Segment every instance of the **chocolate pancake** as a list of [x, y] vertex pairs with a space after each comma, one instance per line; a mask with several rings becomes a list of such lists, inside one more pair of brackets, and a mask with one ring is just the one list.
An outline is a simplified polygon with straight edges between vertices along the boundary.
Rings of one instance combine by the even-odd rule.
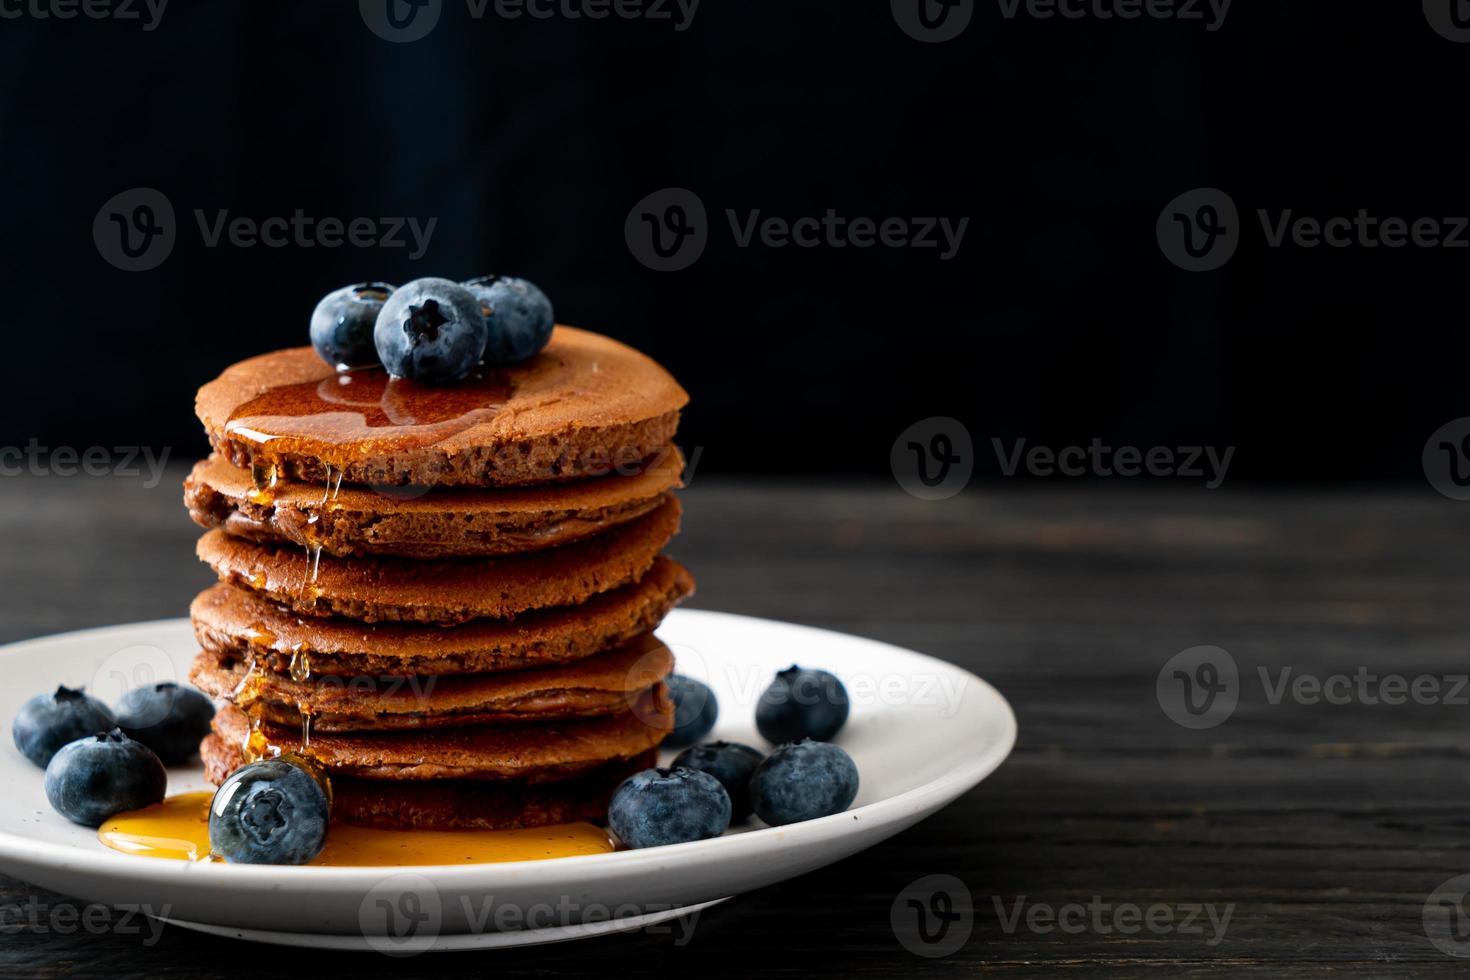
[[672, 495], [647, 515], [601, 535], [557, 548], [507, 557], [423, 561], [380, 557], [349, 559], [314, 556], [307, 550], [260, 544], [213, 530], [203, 535], [196, 548], [198, 556], [215, 570], [221, 580], [259, 593], [303, 613], [318, 616], [339, 615], [368, 622], [403, 621], [454, 624], [481, 617], [506, 618], [533, 609], [580, 604], [593, 596], [639, 580], [678, 528], [680, 508]]
[[198, 391], [195, 410], [217, 451], [233, 464], [304, 482], [437, 486], [515, 486], [598, 476], [651, 456], [671, 441], [688, 396], [666, 370], [648, 357], [607, 337], [568, 327], [556, 327], [545, 350], [524, 363], [492, 370], [453, 385], [430, 387], [388, 377], [382, 368], [339, 373], [307, 347], [278, 351], [236, 363]]
[[185, 502], [195, 523], [207, 528], [222, 528], [233, 536], [322, 548], [330, 556], [387, 555], [416, 558], [501, 555], [549, 548], [592, 536], [644, 515], [658, 506], [669, 491], [679, 486], [683, 460], [675, 447], [665, 446], [639, 469], [587, 481], [489, 492], [477, 489], [439, 488], [416, 495], [343, 485], [324, 487], [278, 480], [274, 486], [257, 487], [250, 471], [234, 466], [217, 454], [198, 463], [185, 481]]
[[476, 620], [448, 629], [437, 626], [397, 623], [364, 624], [353, 620], [298, 616], [254, 593], [220, 583], [197, 596], [189, 612], [200, 646], [222, 660], [250, 660], [279, 673], [288, 673], [292, 660], [301, 652], [307, 653], [312, 675], [371, 676], [437, 675], [512, 670], [574, 661], [620, 645], [656, 627], [670, 609], [693, 591], [693, 580], [683, 566], [661, 555], [639, 581], [593, 597], [579, 606], [527, 612], [511, 620]]
[[[657, 747], [673, 725], [673, 707], [666, 686], [660, 683], [635, 701], [630, 709], [604, 718], [509, 727], [482, 727], [355, 733], [313, 733], [307, 754], [331, 774], [387, 780], [483, 779], [543, 782], [573, 778], [611, 762], [633, 758]], [[212, 723], [214, 733], [241, 750], [251, 739], [251, 719], [234, 704], [221, 706]], [[302, 752], [302, 726], [259, 721], [256, 728], [267, 754]]]
[[[332, 777], [334, 820], [392, 830], [505, 830], [544, 826], [581, 820], [602, 821], [614, 789], [626, 777], [656, 764], [657, 752], [652, 750], [628, 760], [608, 764], [575, 779], [547, 783], [495, 782], [462, 779], [413, 782]], [[235, 746], [215, 735], [207, 736], [200, 748], [208, 780], [217, 786], [246, 761]]]
[[298, 724], [303, 714], [311, 717], [314, 733], [517, 724], [605, 716], [627, 711], [638, 698], [673, 670], [673, 655], [649, 633], [622, 647], [566, 665], [513, 672], [420, 677], [332, 676], [303, 680], [250, 668], [243, 661], [226, 662], [205, 651], [196, 658], [190, 676], [191, 683], [209, 695], [233, 702], [249, 714], [283, 725]]

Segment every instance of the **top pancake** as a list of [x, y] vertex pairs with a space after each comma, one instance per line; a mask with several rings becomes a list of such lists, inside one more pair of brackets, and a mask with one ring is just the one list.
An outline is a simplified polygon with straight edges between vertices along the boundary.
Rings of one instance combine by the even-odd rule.
[[515, 486], [607, 475], [654, 455], [672, 439], [687, 395], [670, 374], [652, 359], [607, 337], [568, 327], [556, 327], [548, 346], [532, 359], [447, 386], [431, 387], [388, 377], [381, 369], [339, 373], [308, 347], [278, 351], [239, 362], [199, 390], [195, 410], [217, 451], [237, 466], [306, 482], [433, 486]]

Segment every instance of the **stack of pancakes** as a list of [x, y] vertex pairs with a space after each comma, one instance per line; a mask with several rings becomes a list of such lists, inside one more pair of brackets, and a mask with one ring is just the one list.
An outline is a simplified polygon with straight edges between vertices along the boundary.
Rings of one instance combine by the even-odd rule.
[[678, 528], [681, 457], [671, 443], [687, 395], [663, 368], [637, 351], [595, 334], [559, 326], [544, 351], [529, 361], [437, 389], [392, 379], [377, 369], [340, 374], [304, 347], [242, 361], [200, 390], [195, 407], [216, 453], [196, 466], [184, 485], [192, 519], [207, 529], [196, 550], [221, 580], [196, 598], [190, 612], [201, 650], [190, 679], [224, 702], [201, 749], [209, 778], [217, 784], [245, 762], [285, 753], [305, 754], [331, 775], [336, 816], [347, 821], [394, 828], [499, 829], [603, 817], [611, 790], [628, 774], [651, 765], [674, 714], [664, 681], [674, 660], [651, 632], [694, 585], [686, 570], [660, 552]]

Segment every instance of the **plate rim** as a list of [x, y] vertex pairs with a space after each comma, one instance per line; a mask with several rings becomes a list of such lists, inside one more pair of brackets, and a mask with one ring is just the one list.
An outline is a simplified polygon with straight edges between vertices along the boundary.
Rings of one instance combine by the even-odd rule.
[[[810, 840], [826, 838], [840, 823], [878, 818], [890, 821], [943, 806], [991, 775], [1015, 749], [1019, 726], [1010, 703], [995, 687], [970, 670], [935, 657], [880, 640], [825, 628], [715, 610], [679, 608], [664, 621], [688, 619], [729, 620], [770, 625], [878, 647], [958, 673], [975, 685], [1001, 723], [1000, 738], [966, 763], [925, 784], [893, 796], [821, 818], [777, 827], [761, 827], [722, 837], [657, 847], [561, 858], [476, 865], [416, 865], [397, 867], [311, 867], [217, 864], [209, 862], [142, 861], [101, 848], [95, 853], [67, 844], [36, 840], [0, 826], [0, 864], [64, 864], [69, 870], [109, 880], [125, 879], [138, 884], [192, 880], [200, 875], [228, 875], [228, 881], [242, 887], [314, 883], [323, 888], [371, 887], [385, 878], [409, 874], [431, 874], [440, 887], [483, 881], [487, 873], [512, 878], [534, 869], [537, 876], [570, 878], [585, 881], [656, 869], [658, 865], [689, 855], [717, 861], [736, 860], [762, 851], [773, 836], [781, 836], [783, 848], [799, 847]], [[66, 631], [0, 645], [0, 656], [73, 642], [93, 634], [188, 628], [186, 616]]]
[[[684, 916], [696, 914], [731, 900], [735, 896], [727, 896], [676, 908], [658, 910], [620, 918], [531, 929], [444, 933], [435, 936], [429, 946], [408, 955], [471, 952], [498, 949], [511, 949], [601, 938], [634, 932]], [[369, 937], [355, 934], [299, 932], [244, 928], [160, 917], [158, 921], [202, 934], [291, 948], [309, 947], [342, 952], [379, 952]]]

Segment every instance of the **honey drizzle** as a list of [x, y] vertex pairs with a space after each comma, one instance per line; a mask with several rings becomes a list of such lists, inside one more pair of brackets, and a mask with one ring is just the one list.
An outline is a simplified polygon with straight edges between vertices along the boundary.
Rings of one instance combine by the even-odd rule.
[[249, 647], [270, 650], [278, 638], [264, 624], [257, 621], [249, 625], [243, 633]]
[[[321, 516], [318, 512], [308, 516], [304, 542], [307, 564], [306, 576], [297, 599], [299, 608], [305, 611], [313, 610], [320, 595], [317, 584], [323, 547], [322, 542], [315, 533], [315, 526]], [[335, 498], [334, 477], [336, 489], [340, 489], [341, 471], [328, 464], [327, 480], [320, 505], [324, 508], [329, 499]]]
[[[242, 754], [248, 763], [281, 756], [283, 748], [271, 744], [264, 733], [261, 712], [249, 710], [263, 699], [266, 669], [255, 655], [256, 648], [273, 653], [278, 637], [260, 623], [253, 623], [246, 631], [247, 644], [251, 647], [245, 676], [235, 688], [233, 700], [250, 718], [250, 729], [241, 748]], [[321, 593], [317, 585], [323, 546], [310, 532], [306, 546], [307, 569], [296, 603], [304, 611], [313, 609]], [[291, 648], [288, 672], [294, 682], [305, 685], [312, 680], [309, 646], [299, 642]], [[307, 754], [311, 746], [314, 710], [308, 698], [301, 696], [294, 699], [301, 726], [301, 752]], [[322, 500], [324, 506], [339, 494], [343, 472], [329, 467]], [[261, 590], [265, 587], [264, 574], [257, 573], [252, 579]], [[316, 524], [319, 515], [313, 514], [308, 519], [308, 526]], [[272, 488], [275, 480], [275, 466], [269, 468]], [[262, 468], [252, 467], [253, 474]]]
[[[266, 675], [269, 668], [252, 652], [247, 661], [245, 674], [233, 689], [231, 700], [250, 719], [249, 729], [240, 747], [241, 753], [247, 762], [256, 762], [266, 758], [278, 758], [285, 751], [282, 747], [271, 743], [265, 733], [262, 712], [255, 709], [265, 698]], [[303, 644], [297, 644], [293, 649], [289, 668], [290, 676], [299, 683], [306, 683], [311, 677], [309, 649]], [[302, 730], [301, 753], [306, 754], [310, 747], [313, 711], [311, 704], [303, 698], [298, 698], [295, 705], [301, 718]]]
[[274, 502], [279, 473], [277, 466], [271, 462], [260, 460], [253, 460], [251, 466], [252, 488], [248, 495], [250, 501], [263, 506], [269, 506]]
[[504, 372], [486, 368], [451, 386], [429, 386], [391, 377], [381, 368], [359, 368], [314, 380], [268, 388], [234, 409], [223, 427], [227, 437], [250, 445], [249, 455], [271, 467], [285, 454], [307, 455], [334, 468], [344, 468], [357, 460], [367, 443], [383, 452], [410, 452], [427, 448], [493, 419], [514, 394], [514, 384]]
[[[280, 754], [278, 749], [272, 752], [272, 748], [262, 730], [260, 720], [251, 709], [263, 699], [264, 669], [253, 649], [248, 658], [244, 676], [235, 687], [232, 693], [232, 702], [250, 718], [250, 727], [240, 748], [241, 753], [247, 762], [254, 763], [268, 756], [273, 757]], [[251, 645], [257, 645], [257, 641], [252, 636]]]
[[326, 487], [321, 505], [325, 506], [330, 502], [335, 502], [340, 492], [342, 482], [345, 471], [327, 464]]
[[289, 672], [292, 679], [298, 683], [305, 683], [311, 679], [310, 650], [303, 642], [292, 647], [292, 656], [289, 667]]
[[[611, 852], [615, 846], [605, 830], [588, 823], [572, 823], [527, 830], [491, 831], [415, 831], [381, 830], [332, 822], [324, 850], [308, 864], [315, 866], [399, 867], [418, 865], [468, 864], [547, 859]], [[143, 810], [120, 814], [99, 827], [98, 838], [102, 844], [129, 856], [217, 863], [223, 860], [211, 854], [208, 830], [212, 793], [202, 792], [178, 795]]]
[[[289, 673], [294, 682], [305, 684], [311, 680], [310, 651], [305, 644], [299, 644], [292, 648], [292, 657], [289, 667]], [[296, 698], [296, 706], [300, 717], [302, 732], [302, 752], [307, 752], [311, 745], [311, 735], [314, 712], [309, 702], [303, 698]]]
[[256, 657], [253, 650], [246, 661], [246, 673], [236, 685], [232, 693], [232, 701], [243, 709], [259, 701], [261, 696], [262, 676]]
[[308, 529], [306, 533], [309, 541], [315, 541], [313, 533], [315, 527], [319, 522], [323, 512], [327, 510], [337, 508], [335, 503], [340, 492], [344, 471], [329, 463], [326, 466], [326, 477], [322, 496], [317, 508], [309, 513], [306, 520]]
[[305, 549], [307, 564], [307, 571], [298, 600], [298, 606], [303, 611], [310, 611], [315, 609], [317, 601], [321, 594], [317, 584], [320, 565], [320, 560], [323, 548], [320, 543], [313, 541], [305, 544]]
[[269, 741], [262, 728], [262, 721], [259, 717], [250, 716], [250, 728], [242, 748], [242, 754], [247, 763], [253, 763], [268, 759], [279, 758], [283, 753], [283, 749]]

